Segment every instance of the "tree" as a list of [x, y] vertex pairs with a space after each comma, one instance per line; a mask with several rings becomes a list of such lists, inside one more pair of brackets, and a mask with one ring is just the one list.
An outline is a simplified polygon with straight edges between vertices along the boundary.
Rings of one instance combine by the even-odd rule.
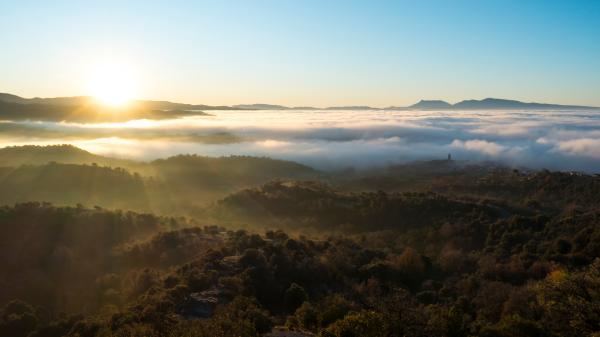
[[293, 312], [301, 305], [306, 301], [308, 297], [303, 287], [302, 287], [295, 283], [292, 283], [289, 288], [285, 291], [284, 298], [284, 303], [285, 307], [288, 312]]
[[27, 303], [19, 300], [15, 300], [8, 303], [2, 310], [0, 324], [0, 336], [23, 337], [27, 336], [30, 332], [34, 331], [38, 324], [38, 317], [36, 316], [34, 308]]
[[371, 311], [363, 311], [356, 313], [351, 313], [342, 319], [337, 321], [320, 333], [320, 336], [325, 337], [381, 337], [388, 336], [390, 332], [387, 323], [382, 314]]

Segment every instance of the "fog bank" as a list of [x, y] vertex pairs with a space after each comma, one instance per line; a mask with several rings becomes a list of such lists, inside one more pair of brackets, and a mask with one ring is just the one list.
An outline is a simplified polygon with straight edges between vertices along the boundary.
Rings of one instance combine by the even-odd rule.
[[98, 154], [144, 160], [149, 160], [184, 153], [192, 153], [211, 156], [230, 155], [266, 156], [297, 161], [322, 169], [332, 169], [353, 166], [361, 168], [419, 160], [445, 158], [449, 152], [458, 160], [491, 160], [514, 166], [595, 172], [600, 171], [600, 111], [325, 111], [210, 111], [215, 116], [198, 116], [156, 121], [142, 120], [118, 123], [83, 124], [38, 122], [0, 122], [0, 145], [69, 143]]

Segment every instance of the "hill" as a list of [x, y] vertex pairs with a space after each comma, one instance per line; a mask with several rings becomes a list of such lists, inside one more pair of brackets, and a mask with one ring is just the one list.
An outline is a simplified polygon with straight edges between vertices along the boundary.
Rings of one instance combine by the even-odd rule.
[[21, 202], [36, 201], [50, 202], [61, 205], [72, 205], [81, 204], [89, 206], [94, 206], [98, 205], [109, 208], [147, 210], [151, 209], [149, 198], [147, 194], [144, 180], [139, 175], [130, 173], [124, 169], [118, 168], [102, 167], [95, 165], [83, 165], [51, 163], [44, 165], [24, 165], [14, 168], [8, 167], [0, 168], [0, 204], [5, 205]]
[[123, 107], [110, 107], [99, 104], [90, 97], [28, 98], [23, 98], [9, 94], [0, 94], [0, 117], [7, 120], [30, 120], [84, 122], [115, 122], [139, 119], [160, 119], [177, 118], [190, 115], [198, 116], [209, 115], [201, 110], [207, 110], [236, 109], [229, 107], [185, 104], [162, 101], [146, 101], [142, 100], [133, 102]]
[[[0, 292], [0, 334], [14, 336], [261, 336], [278, 323], [305, 336], [503, 336], [515, 336], [515, 331], [537, 336], [593, 335], [597, 328], [595, 317], [600, 283], [600, 261], [594, 260], [598, 255], [598, 211], [550, 216], [534, 212], [528, 215], [516, 213], [490, 217], [479, 211], [490, 206], [447, 208], [444, 222], [410, 217], [405, 220], [415, 226], [398, 226], [378, 232], [379, 215], [395, 210], [386, 206], [388, 194], [376, 193], [369, 196], [371, 207], [364, 203], [372, 228], [355, 235], [292, 236], [282, 231], [249, 232], [241, 230], [229, 231], [214, 226], [180, 228], [192, 225], [183, 219], [163, 218], [145, 214], [106, 211], [101, 209], [61, 208], [33, 203], [0, 208], [0, 276], [5, 283]], [[319, 198], [313, 202], [321, 211], [312, 215], [329, 217], [349, 210]], [[314, 188], [304, 200], [309, 201], [315, 195], [343, 197], [325, 188]], [[437, 205], [437, 200], [417, 197], [420, 213], [429, 217], [424, 204]]]
[[19, 96], [11, 94], [5, 93], [0, 93], [0, 101], [2, 101], [10, 103], [26, 103], [28, 100]]
[[309, 167], [293, 162], [264, 158], [244, 156], [216, 157], [209, 157], [193, 155], [181, 155], [154, 161], [148, 164], [153, 171], [153, 183], [160, 192], [161, 198], [166, 200], [162, 204], [189, 214], [190, 209], [196, 209], [201, 205], [223, 197], [232, 192], [258, 185], [276, 179], [318, 179], [321, 173]]
[[39, 165], [46, 164], [50, 162], [56, 162], [74, 164], [96, 164], [117, 167], [128, 167], [137, 166], [136, 162], [132, 161], [106, 157], [97, 155], [68, 144], [62, 144], [60, 145], [54, 145], [40, 146], [34, 145], [12, 146], [0, 148], [0, 167], [13, 167], [23, 165]]
[[406, 230], [423, 226], [437, 226], [447, 222], [463, 222], [469, 220], [454, 218], [455, 214], [468, 214], [476, 217], [494, 219], [501, 218], [501, 210], [483, 205], [453, 199], [430, 193], [395, 193], [375, 192], [349, 193], [336, 190], [322, 184], [313, 182], [272, 182], [258, 188], [244, 190], [228, 196], [218, 203], [214, 212], [218, 218], [224, 221], [241, 221], [261, 226], [273, 226], [286, 229], [307, 231], [312, 230], [349, 233], [388, 230]]
[[190, 214], [205, 203], [221, 198], [235, 191], [265, 183], [274, 179], [316, 179], [322, 174], [304, 165], [288, 161], [242, 156], [220, 157], [208, 157], [193, 155], [182, 155], [149, 162], [137, 162], [99, 156], [70, 145], [53, 145], [49, 146], [29, 146], [0, 148], [0, 204], [9, 204], [27, 201], [47, 201], [62, 205], [73, 205], [80, 203], [89, 206], [99, 205], [105, 207], [144, 210], [151, 210], [162, 213]]
[[85, 105], [90, 103], [93, 99], [88, 96], [62, 97], [46, 98], [34, 97], [36, 98], [24, 98], [16, 95], [5, 93], [0, 93], [0, 101], [12, 103], [25, 104], [38, 104], [59, 105], [64, 106], [81, 105]]
[[[126, 265], [126, 260], [121, 260], [118, 264], [113, 249], [130, 242], [143, 240], [161, 231], [177, 229], [189, 225], [181, 219], [163, 218], [148, 214], [77, 207], [55, 207], [49, 204], [31, 203], [24, 203], [9, 207], [0, 207], [0, 278], [2, 285], [0, 292], [0, 303], [5, 303], [16, 298], [45, 307], [50, 318], [61, 312], [95, 312], [106, 296], [116, 298], [106, 292], [116, 274], [126, 276], [123, 269]], [[7, 333], [6, 326], [7, 319], [0, 318], [0, 336], [21, 336], [14, 331]]]
[[[600, 278], [600, 199], [600, 177], [570, 172], [518, 171], [491, 164], [480, 165], [450, 161], [421, 162], [355, 173], [324, 175], [300, 164], [264, 158], [244, 157], [213, 158], [185, 155], [144, 163], [155, 175], [139, 176], [124, 169], [77, 164], [53, 163], [2, 168], [0, 172], [0, 201], [49, 200], [63, 204], [83, 203], [193, 215], [195, 220], [85, 206], [59, 207], [33, 201], [0, 208], [0, 335], [13, 336], [257, 336], [267, 333], [276, 323], [303, 336], [515, 336], [515, 330], [537, 336], [594, 335]], [[25, 147], [15, 153], [29, 152], [46, 158], [56, 151], [65, 158], [98, 159], [75, 148], [49, 147]], [[212, 205], [201, 205], [201, 199], [229, 193]], [[281, 181], [285, 177], [306, 177], [309, 181]]]

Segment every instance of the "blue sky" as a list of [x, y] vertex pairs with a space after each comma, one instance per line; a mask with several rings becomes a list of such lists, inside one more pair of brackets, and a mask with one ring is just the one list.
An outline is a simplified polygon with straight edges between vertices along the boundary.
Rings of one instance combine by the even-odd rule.
[[27, 96], [60, 96], [88, 94], [86, 85], [91, 68], [100, 63], [115, 62], [129, 65], [139, 84], [138, 97], [207, 104], [232, 104], [260, 102], [291, 105], [365, 105], [382, 106], [411, 104], [420, 99], [444, 99], [452, 102], [469, 98], [499, 97], [524, 100], [600, 106], [600, 1], [282, 1], [8, 1], [0, 0], [0, 91]]

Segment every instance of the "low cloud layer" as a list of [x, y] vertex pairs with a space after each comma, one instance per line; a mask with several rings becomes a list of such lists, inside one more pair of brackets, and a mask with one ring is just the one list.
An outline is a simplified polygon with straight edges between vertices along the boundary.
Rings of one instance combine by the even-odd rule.
[[496, 111], [474, 112], [356, 111], [214, 111], [215, 116], [202, 116], [160, 121], [134, 121], [123, 123], [87, 124], [34, 122], [0, 122], [0, 145], [71, 143], [95, 153], [146, 160], [183, 153], [195, 153], [205, 155], [255, 155], [294, 160], [320, 168], [367, 167], [418, 160], [445, 158], [449, 152], [457, 160], [491, 160], [514, 166], [595, 172], [600, 172], [600, 111]]

